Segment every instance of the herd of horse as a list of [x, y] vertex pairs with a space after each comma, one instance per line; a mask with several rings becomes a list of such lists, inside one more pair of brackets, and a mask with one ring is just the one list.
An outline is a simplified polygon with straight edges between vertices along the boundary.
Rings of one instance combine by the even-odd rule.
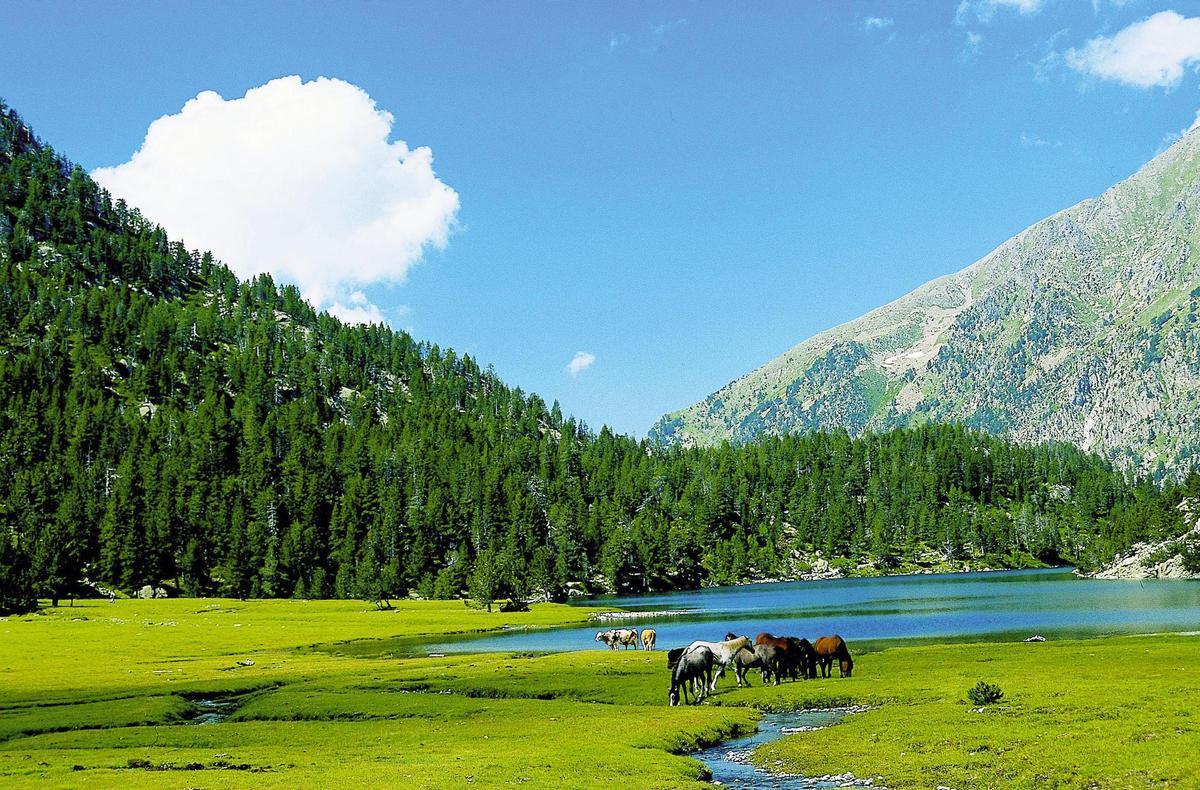
[[761, 671], [763, 682], [778, 685], [782, 679], [812, 679], [831, 676], [833, 663], [837, 660], [840, 677], [850, 677], [853, 669], [853, 660], [842, 637], [835, 635], [818, 638], [815, 643], [803, 638], [779, 637], [763, 631], [751, 642], [749, 637], [727, 633], [723, 641], [713, 642], [698, 640], [685, 647], [668, 651], [668, 665], [672, 673], [668, 699], [671, 706], [687, 701], [690, 690], [693, 704], [697, 704], [715, 690], [716, 683], [726, 669], [732, 669], [738, 687], [749, 684], [746, 673], [755, 667]]
[[[749, 637], [728, 634], [719, 642], [695, 641], [690, 645], [667, 651], [667, 669], [671, 671], [671, 692], [666, 696], [672, 706], [679, 705], [680, 698], [694, 706], [716, 690], [716, 681], [730, 669], [739, 688], [751, 684], [745, 672], [755, 669], [762, 671], [762, 682], [777, 685], [785, 678], [795, 680], [833, 676], [833, 663], [838, 661], [838, 675], [849, 678], [854, 669], [854, 660], [840, 635], [824, 636], [815, 642], [793, 636], [777, 636], [764, 632], [751, 641]], [[596, 640], [616, 651], [618, 647], [653, 650], [658, 637], [653, 629], [613, 628], [596, 634]]]
[[[667, 665], [672, 674], [668, 702], [674, 707], [681, 702], [697, 704], [715, 690], [717, 680], [730, 668], [738, 687], [749, 684], [747, 673], [750, 669], [760, 669], [763, 683], [772, 682], [776, 686], [785, 678], [795, 679], [831, 678], [833, 662], [837, 661], [840, 677], [851, 677], [854, 663], [844, 640], [838, 635], [820, 637], [814, 642], [802, 638], [774, 635], [764, 632], [757, 635], [752, 643], [749, 637], [727, 633], [722, 641], [715, 642], [696, 640], [687, 646], [668, 650]], [[653, 629], [638, 630], [625, 628], [596, 633], [596, 640], [615, 650], [620, 646], [654, 650], [657, 636]]]

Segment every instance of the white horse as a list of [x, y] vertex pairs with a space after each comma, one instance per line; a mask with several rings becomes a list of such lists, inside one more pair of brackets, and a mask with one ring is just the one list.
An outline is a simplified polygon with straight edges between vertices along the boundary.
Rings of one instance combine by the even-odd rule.
[[[719, 642], [713, 642], [698, 640], [691, 643], [685, 650], [684, 655], [700, 647], [706, 648], [712, 652], [714, 659], [716, 670], [712, 677], [710, 691], [715, 691], [717, 679], [722, 675], [726, 667], [733, 665], [736, 654], [743, 648], [753, 649], [751, 641], [748, 637], [744, 636], [733, 639]], [[735, 677], [738, 687], [742, 686], [742, 681], [735, 670]]]

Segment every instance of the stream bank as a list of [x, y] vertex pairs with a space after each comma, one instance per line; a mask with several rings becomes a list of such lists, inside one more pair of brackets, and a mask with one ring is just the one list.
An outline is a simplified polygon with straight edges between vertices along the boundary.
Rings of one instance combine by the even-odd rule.
[[783, 712], [765, 712], [755, 733], [739, 738], [733, 739], [690, 755], [705, 764], [711, 772], [711, 781], [724, 787], [745, 790], [768, 788], [776, 790], [814, 790], [818, 788], [857, 787], [883, 787], [870, 778], [861, 779], [849, 773], [812, 777], [793, 774], [776, 774], [755, 766], [750, 757], [756, 748], [789, 734], [822, 729], [838, 724], [846, 715], [863, 710], [862, 708], [831, 708]]

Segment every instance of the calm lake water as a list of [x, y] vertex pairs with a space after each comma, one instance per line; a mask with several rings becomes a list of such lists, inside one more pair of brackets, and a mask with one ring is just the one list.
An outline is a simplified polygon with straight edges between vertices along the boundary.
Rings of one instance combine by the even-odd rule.
[[1035, 633], [1054, 639], [1129, 633], [1200, 630], [1200, 581], [1108, 581], [1077, 578], [1068, 570], [1054, 569], [760, 584], [638, 596], [605, 597], [576, 601], [579, 605], [610, 606], [636, 612], [675, 610], [687, 612], [679, 616], [652, 619], [636, 616], [598, 626], [544, 630], [519, 630], [420, 645], [419, 652], [506, 651], [556, 651], [601, 648], [594, 640], [596, 631], [619, 626], [653, 627], [657, 631], [659, 650], [688, 643], [695, 639], [720, 639], [727, 631], [753, 636], [761, 631], [809, 637], [838, 633], [859, 650], [899, 640], [969, 641], [1022, 639]]

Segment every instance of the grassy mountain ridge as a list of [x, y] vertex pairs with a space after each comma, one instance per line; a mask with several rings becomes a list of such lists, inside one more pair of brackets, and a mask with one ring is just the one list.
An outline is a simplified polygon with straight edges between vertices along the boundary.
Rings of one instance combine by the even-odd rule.
[[651, 430], [653, 440], [685, 445], [748, 440], [758, 435], [843, 427], [853, 434], [928, 421], [957, 422], [1025, 442], [1060, 440], [1094, 449], [1126, 467], [1183, 475], [1200, 445], [1200, 336], [1196, 325], [1200, 298], [1200, 131], [1193, 131], [1130, 177], [1103, 193], [1035, 224], [963, 270], [935, 280], [855, 320], [820, 333], [685, 410], [665, 416]]

